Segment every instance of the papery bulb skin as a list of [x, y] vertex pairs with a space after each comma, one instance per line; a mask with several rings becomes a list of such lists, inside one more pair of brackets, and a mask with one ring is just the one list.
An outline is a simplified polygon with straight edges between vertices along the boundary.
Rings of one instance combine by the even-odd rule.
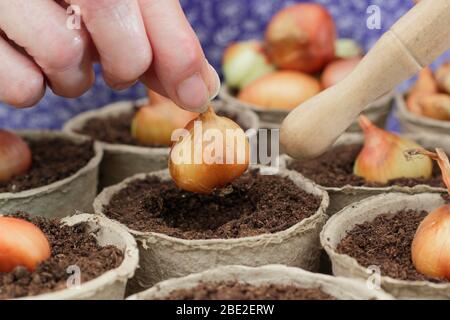
[[223, 71], [226, 84], [231, 88], [237, 89], [241, 89], [253, 81], [265, 75], [275, 71], [275, 67], [269, 60], [265, 52], [262, 43], [256, 40], [251, 40], [249, 41], [237, 42], [230, 45], [226, 50], [223, 59]]
[[[190, 122], [185, 128], [187, 134], [176, 143], [172, 147], [169, 159], [169, 170], [172, 178], [179, 188], [188, 191], [203, 194], [211, 194], [214, 190], [224, 187], [239, 177], [248, 169], [250, 156], [249, 155], [249, 145], [248, 140], [243, 130], [234, 122], [227, 118], [217, 116], [211, 106], [207, 112], [200, 115], [197, 119]], [[229, 132], [236, 136], [228, 136]], [[199, 128], [201, 123], [201, 130], [195, 131]], [[196, 154], [201, 156], [195, 158]]]
[[448, 94], [450, 94], [450, 61], [448, 61], [448, 62], [441, 66], [440, 66], [436, 72], [436, 78], [439, 88], [443, 91]]
[[422, 115], [433, 119], [445, 121], [450, 121], [450, 95], [444, 94], [433, 94], [424, 96], [419, 99], [419, 103], [421, 110]]
[[422, 69], [418, 76], [416, 83], [412, 87], [406, 99], [406, 105], [408, 110], [413, 113], [419, 115], [424, 115], [423, 108], [421, 104], [421, 100], [425, 97], [432, 95], [437, 94], [439, 90], [435, 79], [432, 71], [429, 67], [425, 67], [427, 68]]
[[336, 60], [327, 65], [322, 74], [321, 79], [322, 87], [325, 89], [335, 85], [346, 78], [356, 67], [362, 59], [362, 57], [352, 57], [354, 58]]
[[361, 47], [357, 42], [352, 39], [346, 38], [341, 38], [335, 41], [335, 54], [336, 58], [343, 59], [347, 59], [355, 57], [361, 56], [365, 53]]
[[38, 264], [48, 259], [51, 253], [49, 243], [46, 237], [40, 229], [30, 222], [20, 219], [9, 217], [0, 216], [0, 272], [10, 272], [20, 265], [33, 272]]
[[174, 130], [182, 128], [193, 119], [197, 117], [197, 113], [190, 112], [182, 109], [170, 100], [154, 92], [150, 91], [149, 95], [150, 99], [150, 104], [142, 107], [138, 110], [133, 119], [131, 127], [132, 136], [142, 144], [149, 145], [170, 146], [172, 143], [171, 137]]
[[309, 73], [314, 73], [322, 70], [325, 65], [334, 59], [335, 55], [336, 27], [332, 17], [325, 7], [319, 4], [309, 3], [299, 3], [286, 8], [278, 12], [272, 19], [267, 28], [265, 37], [267, 52], [272, 62], [280, 69], [299, 71]]
[[25, 141], [20, 137], [10, 131], [0, 130], [0, 182], [6, 182], [15, 176], [18, 176], [26, 173], [31, 166], [32, 160], [32, 155], [29, 147]]
[[361, 115], [359, 123], [364, 133], [365, 140], [363, 148], [357, 158], [354, 167], [354, 174], [358, 176], [363, 177], [366, 181], [385, 184], [390, 180], [401, 178], [431, 178], [433, 166], [431, 158], [426, 157], [421, 157], [410, 159], [405, 159], [405, 152], [412, 149], [421, 149], [422, 147], [413, 141], [398, 136], [383, 130], [373, 125], [367, 117]]
[[422, 222], [416, 232], [412, 245], [412, 260], [415, 267], [419, 272], [430, 277], [450, 279], [450, 205], [446, 205], [437, 209], [428, 215]]
[[257, 79], [241, 90], [237, 97], [240, 101], [251, 104], [262, 109], [269, 110], [291, 110], [320, 92], [321, 86], [318, 80], [308, 74], [292, 71], [278, 71]]

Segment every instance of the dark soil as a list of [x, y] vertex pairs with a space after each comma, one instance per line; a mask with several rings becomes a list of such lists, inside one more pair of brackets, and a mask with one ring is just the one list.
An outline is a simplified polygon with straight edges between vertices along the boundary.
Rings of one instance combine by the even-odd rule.
[[146, 232], [151, 231], [185, 239], [227, 239], [254, 236], [267, 233], [273, 233], [285, 230], [315, 213], [320, 205], [320, 199], [303, 191], [290, 180], [282, 177], [261, 175], [254, 170], [245, 174], [231, 184], [227, 189], [223, 189], [211, 195], [201, 195], [180, 190], [172, 181], [161, 182], [158, 178], [152, 177], [131, 183], [113, 197], [110, 203], [104, 210], [106, 215], [123, 223], [132, 229]]
[[[137, 106], [132, 112], [125, 112], [121, 114], [104, 118], [94, 118], [87, 121], [82, 129], [78, 131], [78, 133], [89, 136], [96, 140], [113, 144], [120, 144], [138, 146], [143, 146], [156, 148], [160, 146], [164, 148], [168, 146], [154, 144], [150, 145], [141, 143], [131, 136], [131, 128], [132, 120], [138, 108]], [[237, 117], [223, 112], [218, 112], [219, 115], [226, 116], [236, 122]], [[244, 132], [248, 129], [243, 127]]]
[[8, 299], [28, 296], [32, 296], [55, 291], [62, 290], [67, 288], [67, 281], [71, 274], [69, 274], [67, 268], [74, 265], [78, 266], [81, 271], [81, 283], [91, 280], [120, 265], [123, 259], [123, 252], [117, 248], [112, 246], [100, 247], [97, 243], [93, 235], [87, 232], [87, 228], [85, 224], [80, 224], [72, 227], [66, 226], [61, 226], [60, 221], [56, 219], [52, 220], [48, 220], [43, 218], [31, 218], [24, 214], [18, 214], [14, 216], [26, 219], [39, 227], [47, 237], [51, 246], [51, 258], [41, 263], [34, 272], [29, 272], [25, 267], [18, 267], [10, 273], [0, 273], [0, 299]]
[[301, 173], [306, 177], [312, 180], [322, 186], [329, 187], [343, 187], [347, 185], [355, 186], [378, 187], [383, 187], [396, 185], [401, 186], [413, 187], [417, 185], [423, 184], [435, 187], [445, 188], [442, 178], [441, 172], [438, 167], [434, 162], [433, 175], [431, 179], [415, 179], [403, 178], [391, 180], [386, 184], [382, 184], [369, 182], [363, 178], [353, 174], [353, 168], [357, 157], [363, 146], [355, 143], [354, 145], [343, 145], [334, 148], [315, 160], [295, 161], [288, 166], [288, 167]]
[[183, 289], [174, 291], [164, 299], [171, 300], [335, 300], [335, 298], [325, 293], [319, 289], [306, 289], [288, 285], [275, 285], [275, 284], [255, 286], [249, 284], [233, 282], [222, 282], [220, 283], [202, 283], [195, 287], [187, 290]]
[[358, 225], [343, 238], [337, 249], [338, 253], [346, 254], [356, 259], [361, 266], [368, 267], [374, 265], [380, 267], [383, 276], [388, 276], [401, 280], [443, 282], [446, 280], [440, 279], [430, 278], [419, 273], [414, 266], [411, 257], [411, 248], [413, 239], [417, 229], [421, 222], [427, 215], [426, 211], [419, 212], [411, 210], [397, 212], [395, 215], [386, 214], [377, 217], [374, 221], [365, 223]]
[[71, 176], [84, 167], [93, 158], [95, 154], [92, 141], [79, 144], [59, 138], [50, 138], [48, 139], [42, 139], [38, 141], [27, 141], [32, 153], [32, 164], [30, 169], [26, 174], [15, 177], [9, 181], [4, 183], [0, 183], [0, 193], [5, 192], [18, 192], [44, 186], [62, 180]]

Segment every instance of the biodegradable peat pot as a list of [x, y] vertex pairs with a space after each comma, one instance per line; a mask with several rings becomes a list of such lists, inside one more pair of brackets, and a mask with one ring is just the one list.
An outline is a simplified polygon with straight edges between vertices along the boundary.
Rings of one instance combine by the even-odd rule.
[[[434, 187], [424, 184], [420, 184], [412, 187], [397, 185], [382, 187], [376, 187], [358, 186], [346, 185], [342, 187], [338, 187], [320, 186], [320, 182], [314, 181], [330, 195], [330, 205], [327, 213], [331, 215], [337, 212], [343, 208], [353, 203], [378, 194], [392, 192], [398, 192], [410, 194], [417, 194], [426, 192], [437, 193], [441, 193], [447, 190], [443, 187]], [[413, 134], [404, 136], [415, 141], [425, 148], [432, 150], [438, 147], [443, 148], [450, 155], [450, 137], [446, 137], [438, 135], [421, 133], [423, 134]], [[346, 145], [363, 144], [364, 140], [364, 135], [357, 133], [345, 133], [335, 143], [334, 147]], [[282, 166], [293, 170], [291, 164], [297, 161], [286, 155], [282, 155], [280, 161]]]
[[79, 214], [69, 217], [63, 218], [61, 222], [69, 226], [74, 226], [83, 223], [87, 224], [88, 231], [94, 235], [101, 247], [111, 245], [116, 247], [123, 252], [123, 261], [117, 268], [107, 271], [98, 277], [86, 282], [80, 284], [79, 286], [34, 296], [29, 296], [18, 299], [53, 300], [76, 300], [123, 299], [125, 294], [125, 289], [127, 282], [133, 275], [138, 265], [139, 255], [136, 242], [132, 236], [118, 223], [106, 218], [90, 214]]
[[[94, 155], [86, 165], [71, 176], [47, 185], [23, 191], [12, 193], [10, 192], [0, 193], [0, 208], [6, 212], [24, 211], [32, 215], [39, 215], [49, 217], [63, 217], [74, 213], [78, 210], [88, 212], [92, 212], [92, 205], [97, 193], [98, 177], [99, 165], [103, 155], [100, 145], [93, 143]], [[56, 138], [70, 141], [79, 144], [89, 141], [91, 139], [73, 134], [53, 131], [20, 131], [16, 133], [30, 141], [36, 141]]]
[[[138, 242], [140, 250], [140, 265], [133, 283], [135, 292], [148, 288], [160, 281], [175, 277], [180, 277], [212, 268], [225, 265], [237, 265], [258, 266], [270, 264], [281, 264], [303, 268], [309, 270], [317, 270], [321, 250], [318, 239], [320, 231], [327, 218], [326, 212], [329, 202], [327, 193], [320, 189], [297, 173], [281, 169], [276, 175], [291, 180], [293, 184], [303, 190], [308, 194], [317, 197], [317, 209], [312, 215], [279, 232], [261, 234], [256, 236], [227, 239], [188, 240], [153, 232], [144, 232], [128, 229], [135, 237]], [[137, 175], [115, 186], [106, 189], [95, 199], [94, 208], [96, 214], [104, 215], [104, 211], [114, 195], [125, 189], [130, 184], [156, 177], [163, 182], [171, 179], [168, 170]], [[263, 167], [254, 167], [260, 172], [271, 168]]]
[[[166, 168], [168, 164], [169, 148], [155, 148], [140, 146], [108, 143], [100, 141], [99, 142], [104, 151], [104, 157], [100, 167], [100, 189], [120, 182], [125, 179], [138, 173], [145, 173], [160, 170]], [[67, 132], [78, 133], [82, 130], [88, 121], [96, 118], [105, 119], [112, 117], [116, 117], [122, 114], [127, 114], [132, 113], [135, 107], [146, 105], [149, 99], [142, 99], [137, 101], [124, 101], [111, 104], [104, 107], [98, 110], [89, 111], [76, 116], [66, 123], [63, 130]], [[242, 110], [238, 107], [228, 106], [218, 101], [214, 101], [213, 105], [216, 112], [222, 113], [236, 117], [239, 124], [247, 129], [259, 130], [259, 119], [257, 115], [249, 110]]]
[[226, 266], [177, 279], [173, 279], [162, 282], [145, 291], [129, 297], [128, 300], [154, 300], [163, 299], [170, 295], [171, 292], [184, 289], [190, 290], [202, 283], [233, 282], [248, 284], [255, 286], [268, 285], [277, 285], [292, 286], [304, 289], [317, 289], [339, 300], [390, 300], [393, 298], [381, 290], [370, 290], [363, 282], [350, 279], [335, 277], [313, 273], [298, 268], [294, 268], [281, 265], [270, 265], [255, 268], [240, 266]]
[[420, 115], [415, 114], [409, 111], [406, 105], [406, 99], [405, 101], [406, 94], [396, 94], [397, 114], [397, 118], [399, 119], [402, 131], [406, 133], [414, 133], [425, 132], [438, 134], [449, 135], [450, 133], [450, 121], [446, 121], [434, 119]]
[[[397, 193], [392, 193], [372, 197], [352, 205], [346, 208], [333, 216], [326, 224], [321, 233], [321, 243], [328, 254], [332, 262], [334, 275], [355, 278], [365, 279], [373, 275], [367, 269], [359, 264], [355, 258], [345, 254], [338, 253], [336, 249], [344, 237], [357, 225], [367, 222], [371, 222], [377, 217], [383, 214], [388, 214], [393, 216], [398, 212], [402, 210], [413, 210], [430, 212], [444, 204], [444, 200], [440, 194], [436, 194], [426, 193], [414, 195], [409, 195]], [[381, 274], [381, 287], [387, 292], [396, 297], [408, 299], [415, 298], [438, 299], [450, 299], [450, 283], [436, 283], [425, 281], [408, 281], [395, 279]]]
[[[219, 97], [230, 105], [238, 106], [244, 109], [255, 111], [259, 115], [261, 122], [261, 128], [275, 129], [279, 128], [284, 119], [291, 110], [265, 110], [258, 106], [243, 102], [237, 99], [227, 86], [223, 84]], [[381, 97], [366, 108], [363, 113], [365, 115], [377, 126], [384, 127], [393, 103], [394, 93], [392, 92]], [[356, 121], [348, 130], [350, 132], [357, 132], [361, 131]]]

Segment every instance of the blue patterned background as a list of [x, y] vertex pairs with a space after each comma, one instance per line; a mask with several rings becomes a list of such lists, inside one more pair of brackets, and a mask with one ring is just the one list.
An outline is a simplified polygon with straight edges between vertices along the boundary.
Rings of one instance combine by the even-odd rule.
[[[296, 2], [316, 2], [325, 5], [334, 17], [337, 24], [340, 37], [349, 37], [358, 41], [367, 51], [379, 37], [401, 16], [412, 6], [412, 0], [327, 0], [305, 1], [279, 0], [181, 0], [187, 16], [195, 29], [203, 45], [208, 58], [213, 65], [219, 70], [223, 51], [230, 41], [262, 37], [262, 32], [273, 14], [283, 7]], [[145, 96], [145, 88], [141, 85], [137, 85], [128, 90], [120, 92], [114, 92], [105, 85], [99, 73], [93, 88], [83, 96], [77, 99], [66, 99], [60, 98], [48, 92], [43, 100], [34, 108], [23, 110], [16, 110], [0, 103], [0, 127], [11, 128], [48, 128], [55, 129], [60, 128], [63, 123], [76, 114], [91, 109], [100, 107], [108, 103], [125, 99], [134, 99]], [[369, 30], [366, 26], [367, 15], [366, 11], [369, 5], [374, 5], [381, 7], [382, 17], [382, 30]], [[407, 85], [400, 87], [404, 89]]]

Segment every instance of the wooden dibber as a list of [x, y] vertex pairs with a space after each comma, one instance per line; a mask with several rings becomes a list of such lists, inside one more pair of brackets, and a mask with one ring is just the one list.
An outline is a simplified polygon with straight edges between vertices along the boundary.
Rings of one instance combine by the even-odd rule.
[[349, 76], [335, 86], [328, 89], [299, 106], [291, 112], [282, 124], [280, 138], [282, 144], [289, 155], [297, 159], [317, 157], [326, 151], [335, 141], [352, 123], [368, 104], [395, 88], [395, 86], [411, 77], [424, 67], [430, 64], [450, 47], [450, 0], [423, 0], [405, 15], [387, 32], [382, 36], [372, 49]]

